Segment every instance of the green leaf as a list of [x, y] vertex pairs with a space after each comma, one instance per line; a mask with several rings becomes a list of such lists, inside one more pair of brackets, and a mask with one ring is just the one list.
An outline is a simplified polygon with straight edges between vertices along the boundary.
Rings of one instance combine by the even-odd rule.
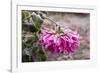
[[39, 16], [41, 15], [37, 15], [34, 11], [32, 14], [33, 25], [37, 28], [39, 29], [40, 28], [43, 21], [43, 19]]
[[38, 38], [38, 37], [35, 33], [32, 37], [32, 41], [35, 42], [37, 42]]
[[47, 59], [47, 57], [44, 51], [43, 50], [42, 46], [39, 44], [34, 44], [33, 47], [33, 54], [35, 55], [36, 61], [46, 61]]
[[24, 19], [28, 19], [26, 18], [30, 17], [31, 13], [30, 12], [26, 10], [22, 10], [22, 18]]

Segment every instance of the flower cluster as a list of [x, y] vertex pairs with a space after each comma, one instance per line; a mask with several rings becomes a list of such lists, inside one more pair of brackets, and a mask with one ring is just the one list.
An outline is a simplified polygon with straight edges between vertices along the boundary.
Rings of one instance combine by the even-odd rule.
[[52, 52], [61, 53], [70, 53], [74, 52], [74, 50], [78, 47], [80, 43], [80, 39], [78, 35], [74, 32], [72, 32], [72, 31], [65, 34], [58, 34], [54, 32], [46, 31], [44, 33], [43, 31], [39, 39], [40, 45], [41, 43], [44, 47]]

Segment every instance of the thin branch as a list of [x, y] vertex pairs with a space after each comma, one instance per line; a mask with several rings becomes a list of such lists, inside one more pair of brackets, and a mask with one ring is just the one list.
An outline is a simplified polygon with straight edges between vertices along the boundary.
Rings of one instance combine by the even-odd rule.
[[47, 19], [56, 24], [56, 26], [59, 26], [59, 24], [58, 24], [53, 20], [48, 17], [45, 17], [45, 19]]

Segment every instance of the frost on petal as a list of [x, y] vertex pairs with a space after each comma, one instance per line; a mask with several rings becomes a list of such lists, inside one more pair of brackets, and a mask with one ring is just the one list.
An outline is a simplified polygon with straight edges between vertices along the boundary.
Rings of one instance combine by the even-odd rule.
[[43, 32], [39, 40], [43, 42], [40, 42], [43, 46], [52, 52], [63, 53], [70, 53], [74, 52], [74, 50], [78, 47], [80, 43], [80, 39], [78, 35], [74, 32], [69, 32], [65, 34], [59, 35], [61, 34], [56, 34], [53, 32], [48, 31], [50, 32], [45, 31], [47, 32]]

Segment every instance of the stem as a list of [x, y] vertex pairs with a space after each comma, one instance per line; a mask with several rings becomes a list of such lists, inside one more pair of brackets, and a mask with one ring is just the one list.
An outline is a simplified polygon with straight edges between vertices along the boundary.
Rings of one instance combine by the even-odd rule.
[[56, 24], [56, 26], [59, 26], [60, 28], [59, 24], [58, 24], [53, 20], [48, 17], [45, 17], [45, 19], [47, 19]]
[[[59, 24], [58, 24], [53, 20], [48, 17], [46, 17], [44, 18], [54, 23], [55, 25], [56, 23], [55, 28], [56, 32], [59, 33], [60, 33], [61, 30]], [[57, 28], [57, 26], [58, 26], [58, 27]]]
[[[54, 24], [56, 24], [56, 27], [55, 30], [56, 30], [56, 32], [61, 33], [62, 32], [62, 33], [65, 33], [62, 31], [62, 29], [60, 29], [61, 27], [59, 26], [59, 24], [56, 23], [56, 22], [48, 17], [44, 17], [46, 19], [54, 23]], [[59, 29], [61, 32], [59, 32]], [[68, 27], [66, 29], [68, 29]], [[57, 26], [58, 26], [58, 27]], [[56, 29], [57, 29], [57, 30]]]
[[47, 59], [48, 57], [48, 53], [47, 55], [46, 51], [42, 45], [42, 50], [46, 56]]

